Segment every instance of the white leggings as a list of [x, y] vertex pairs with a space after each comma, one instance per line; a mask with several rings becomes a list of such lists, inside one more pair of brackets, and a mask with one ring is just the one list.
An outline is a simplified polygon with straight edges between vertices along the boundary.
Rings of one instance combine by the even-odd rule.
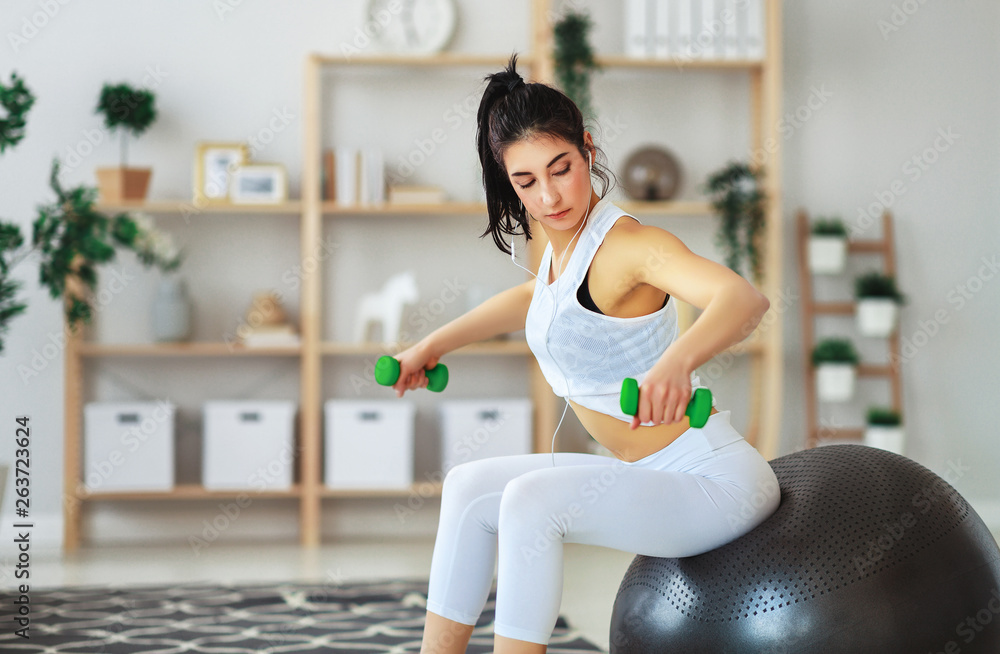
[[497, 563], [496, 635], [546, 645], [557, 620], [562, 594], [563, 542], [590, 544], [656, 557], [686, 557], [709, 551], [748, 532], [772, 514], [780, 502], [777, 481], [768, 463], [729, 423], [729, 410], [712, 415], [703, 429], [689, 429], [666, 448], [630, 464], [617, 459], [590, 454], [556, 453], [554, 468], [551, 454], [533, 454], [472, 461], [454, 467], [445, 478], [438, 532], [432, 560], [427, 610], [459, 623], [475, 625], [488, 597]]

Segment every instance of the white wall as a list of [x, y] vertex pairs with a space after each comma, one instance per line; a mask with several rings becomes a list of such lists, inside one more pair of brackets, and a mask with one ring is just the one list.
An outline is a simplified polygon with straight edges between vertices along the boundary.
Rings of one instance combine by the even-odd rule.
[[[812, 0], [785, 4], [784, 110], [799, 117], [784, 144], [786, 283], [790, 297], [798, 292], [792, 223], [795, 209], [841, 214], [850, 224], [898, 178], [907, 191], [891, 203], [896, 216], [900, 283], [911, 299], [903, 314], [902, 334], [917, 346], [903, 368], [909, 455], [951, 480], [995, 526], [1000, 524], [1000, 497], [994, 487], [1000, 448], [986, 430], [989, 392], [997, 386], [986, 378], [999, 356], [986, 337], [998, 318], [997, 288], [982, 262], [1000, 254], [997, 222], [1000, 137], [993, 118], [1000, 103], [993, 73], [998, 68], [1000, 7], [987, 0], [960, 3], [870, 2], [828, 3]], [[224, 2], [132, 3], [121, 0], [64, 4], [17, 0], [6, 4], [0, 23], [0, 76], [17, 70], [38, 97], [24, 142], [0, 158], [0, 214], [29, 232], [36, 205], [52, 199], [46, 182], [53, 156], [64, 161], [64, 184], [93, 184], [95, 167], [115, 164], [119, 152], [92, 110], [102, 83], [124, 80], [154, 88], [161, 117], [131, 148], [130, 163], [154, 166], [151, 198], [189, 198], [196, 141], [266, 139], [253, 158], [285, 164], [297, 198], [301, 173], [302, 66], [308, 52], [338, 52], [364, 21], [364, 2], [242, 3], [222, 14]], [[690, 73], [655, 76], [631, 73], [597, 80], [594, 91], [601, 117], [598, 137], [618, 165], [633, 147], [652, 140], [674, 150], [685, 169], [684, 198], [695, 197], [706, 175], [729, 158], [747, 154], [746, 82], [742, 74]], [[379, 81], [328, 76], [323, 95], [336, 110], [325, 116], [326, 145], [355, 138], [384, 145], [392, 162], [436, 128], [447, 128], [449, 138], [414, 178], [443, 185], [458, 199], [476, 199], [472, 120], [463, 119], [453, 128], [445, 113], [479, 91], [478, 80], [429, 73]], [[38, 287], [36, 257], [17, 269], [30, 310], [12, 324], [0, 370], [0, 461], [12, 461], [14, 416], [30, 415], [33, 429], [32, 494], [37, 540], [59, 543], [63, 378], [59, 307]], [[348, 306], [358, 293], [378, 286], [391, 273], [373, 261], [371, 240], [407, 247], [425, 298], [437, 297], [447, 279], [490, 289], [516, 283], [522, 275], [477, 235], [481, 225], [459, 218], [418, 221], [387, 219], [375, 233], [358, 220], [326, 224], [338, 247], [328, 265], [327, 292]], [[267, 286], [297, 262], [295, 218], [214, 216], [202, 222], [160, 218], [189, 252], [187, 279], [194, 293], [196, 338], [217, 338], [237, 324], [253, 290]], [[101, 399], [168, 395], [180, 398], [185, 452], [197, 447], [198, 402], [223, 387], [227, 396], [294, 397], [299, 384], [293, 367], [196, 361], [156, 363], [104, 361], [88, 377], [87, 393]], [[87, 525], [96, 540], [196, 533], [221, 510], [212, 503], [164, 506], [103, 504]], [[527, 50], [529, 9], [525, 1], [504, 4], [463, 2], [455, 50], [496, 53]], [[93, 336], [113, 342], [146, 341], [149, 296], [157, 277], [125, 255], [111, 267], [132, 280], [99, 314]], [[804, 432], [800, 319], [795, 305], [786, 316], [786, 374], [782, 452], [802, 447]], [[392, 502], [361, 501], [326, 509], [328, 529], [347, 534], [376, 526], [386, 532], [431, 532], [434, 523], [427, 510], [405, 525], [394, 518]], [[273, 523], [296, 529], [290, 503], [262, 502], [227, 536], [266, 534]], [[679, 218], [659, 223], [681, 235], [693, 249], [715, 259], [713, 221]], [[621, 51], [621, 21], [616, 7], [592, 2], [599, 50]], [[491, 394], [523, 395], [524, 371], [512, 362], [491, 377]], [[738, 363], [731, 379], [718, 380], [718, 395], [737, 410], [745, 404], [745, 365]], [[907, 163], [950, 129], [957, 136], [915, 180]], [[350, 360], [324, 366], [324, 393], [344, 392], [341, 379], [367, 362]], [[423, 399], [419, 439], [433, 439], [433, 402]], [[344, 114], [381, 93], [393, 97], [389, 107]], [[899, 6], [899, 29], [883, 35], [879, 27]], [[333, 335], [347, 328], [336, 312], [326, 318]], [[581, 442], [579, 426], [570, 425], [566, 442]], [[0, 527], [7, 534], [12, 513], [8, 501]], [[288, 309], [297, 312], [297, 294], [288, 288]], [[48, 4], [59, 9], [50, 19], [39, 17]], [[866, 394], [882, 393], [874, 382], [863, 382]], [[858, 409], [833, 418], [854, 423]], [[961, 287], [978, 289], [960, 304]], [[438, 321], [463, 309], [457, 301]], [[829, 331], [851, 327], [831, 319]], [[925, 340], [937, 315], [942, 324]]]

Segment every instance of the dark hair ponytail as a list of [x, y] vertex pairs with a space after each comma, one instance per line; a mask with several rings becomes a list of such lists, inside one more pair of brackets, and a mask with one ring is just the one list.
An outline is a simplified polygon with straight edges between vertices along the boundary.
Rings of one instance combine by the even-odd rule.
[[[477, 148], [482, 170], [489, 224], [481, 236], [491, 235], [498, 248], [508, 255], [511, 251], [504, 237], [524, 235], [529, 241], [531, 236], [528, 216], [509, 179], [503, 163], [504, 153], [508, 147], [524, 139], [546, 135], [561, 138], [577, 147], [583, 157], [587, 157], [582, 114], [572, 100], [556, 89], [541, 83], [526, 83], [516, 69], [517, 56], [515, 53], [504, 70], [486, 77], [487, 84], [477, 114]], [[608, 171], [598, 160], [604, 154], [595, 147], [593, 172], [602, 182], [602, 196], [610, 186]]]

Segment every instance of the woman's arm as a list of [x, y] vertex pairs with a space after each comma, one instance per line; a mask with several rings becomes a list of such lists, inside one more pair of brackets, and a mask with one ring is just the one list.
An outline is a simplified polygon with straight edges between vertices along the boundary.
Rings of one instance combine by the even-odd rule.
[[608, 234], [614, 238], [606, 241], [624, 279], [633, 286], [646, 283], [703, 310], [697, 320], [670, 345], [645, 378], [640, 394], [640, 411], [632, 423], [633, 429], [641, 422], [670, 423], [682, 420], [691, 394], [690, 373], [723, 351], [746, 338], [756, 327], [770, 306], [769, 300], [745, 279], [728, 268], [692, 253], [676, 236], [662, 229], [640, 225], [631, 221], [623, 221]]
[[528, 310], [534, 291], [535, 279], [498, 293], [475, 308], [437, 329], [410, 348], [396, 356], [401, 365], [401, 375], [394, 387], [400, 397], [404, 391], [426, 386], [427, 382], [424, 370], [433, 367], [442, 356], [465, 345], [489, 339], [504, 334], [524, 329]]

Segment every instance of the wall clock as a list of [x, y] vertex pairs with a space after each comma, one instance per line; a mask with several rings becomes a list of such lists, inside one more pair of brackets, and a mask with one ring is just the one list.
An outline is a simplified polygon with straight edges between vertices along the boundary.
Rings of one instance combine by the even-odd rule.
[[429, 54], [441, 51], [447, 46], [453, 35], [457, 18], [457, 12], [454, 0], [370, 0], [368, 8], [369, 18], [377, 28], [375, 40], [390, 51], [409, 54]]

